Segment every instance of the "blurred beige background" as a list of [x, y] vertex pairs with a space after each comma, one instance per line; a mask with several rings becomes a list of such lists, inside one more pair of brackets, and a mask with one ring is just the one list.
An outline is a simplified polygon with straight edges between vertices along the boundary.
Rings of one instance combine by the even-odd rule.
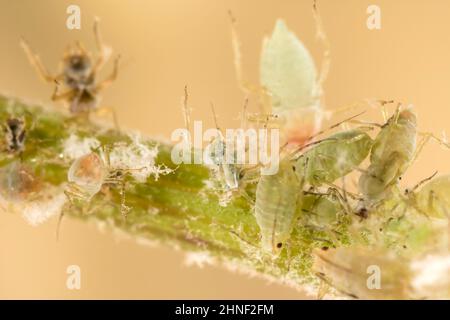
[[[51, 71], [55, 71], [65, 45], [78, 38], [90, 48], [95, 48], [91, 29], [94, 15], [101, 17], [101, 28], [105, 42], [124, 58], [119, 78], [103, 95], [103, 104], [115, 107], [124, 126], [139, 129], [148, 134], [167, 137], [174, 128], [183, 126], [179, 105], [184, 85], [189, 84], [194, 119], [201, 119], [212, 126], [209, 101], [215, 102], [221, 126], [235, 126], [243, 97], [235, 82], [227, 10], [231, 9], [239, 20], [239, 28], [243, 45], [243, 64], [249, 79], [255, 82], [262, 36], [271, 31], [276, 18], [282, 17], [304, 42], [319, 63], [323, 47], [316, 41], [311, 9], [312, 0], [100, 0], [94, 1], [18, 0], [0, 0], [0, 92], [48, 103], [53, 88], [40, 81], [28, 63], [18, 44], [20, 35], [26, 37]], [[200, 268], [183, 266], [184, 255], [167, 248], [150, 248], [136, 244], [133, 240], [117, 237], [109, 231], [101, 232], [94, 226], [65, 219], [61, 241], [55, 242], [55, 219], [38, 228], [29, 227], [20, 216], [0, 214], [0, 298], [287, 298], [298, 299], [306, 296], [292, 289], [211, 267]], [[450, 2], [443, 0], [376, 0], [319, 0], [319, 8], [331, 43], [332, 67], [325, 86], [327, 104], [330, 109], [348, 104], [363, 98], [391, 98], [414, 104], [419, 115], [421, 130], [438, 133], [449, 128], [450, 104], [450, 18]], [[430, 144], [404, 179], [405, 184], [412, 184], [436, 171], [449, 172], [450, 153]], [[66, 267], [71, 264], [80, 265], [82, 273], [82, 290], [70, 291], [65, 288]], [[69, 4], [79, 4], [82, 15], [82, 30], [68, 31], [65, 26], [66, 9]], [[369, 4], [378, 4], [382, 11], [382, 29], [370, 32], [366, 27], [366, 10]], [[108, 64], [103, 76], [111, 69]], [[379, 119], [379, 113], [371, 112]]]

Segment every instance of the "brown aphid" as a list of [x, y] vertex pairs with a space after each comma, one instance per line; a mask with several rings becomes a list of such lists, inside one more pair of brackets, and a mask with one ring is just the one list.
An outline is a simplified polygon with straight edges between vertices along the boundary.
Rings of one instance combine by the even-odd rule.
[[[41, 61], [38, 55], [33, 52], [27, 42], [22, 38], [21, 45], [25, 52], [30, 62], [36, 69], [38, 73], [45, 81], [56, 85], [51, 99], [54, 101], [64, 101], [69, 105], [69, 109], [72, 114], [87, 114], [91, 111], [96, 109], [99, 101], [99, 92], [111, 84], [117, 78], [118, 68], [119, 56], [115, 59], [114, 68], [110, 76], [98, 83], [96, 82], [97, 75], [109, 58], [111, 50], [103, 44], [98, 29], [98, 19], [94, 24], [94, 33], [98, 51], [98, 55], [95, 59], [92, 54], [84, 48], [84, 47], [79, 41], [73, 46], [68, 46], [65, 51], [61, 62], [60, 71], [57, 75], [51, 75], [47, 70]], [[65, 91], [59, 92], [60, 85], [64, 87]]]
[[18, 161], [15, 161], [0, 169], [0, 195], [7, 200], [12, 201], [17, 201], [28, 200], [35, 194], [40, 191], [42, 187], [42, 183], [35, 175], [30, 168]]
[[19, 153], [23, 152], [25, 148], [25, 143], [24, 145], [26, 135], [25, 122], [24, 118], [9, 118], [6, 122], [5, 127], [4, 125], [6, 151], [10, 153]]

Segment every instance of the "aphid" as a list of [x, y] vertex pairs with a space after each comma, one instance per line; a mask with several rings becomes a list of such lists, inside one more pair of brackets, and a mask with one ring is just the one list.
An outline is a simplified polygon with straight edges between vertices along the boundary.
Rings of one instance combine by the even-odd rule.
[[281, 129], [283, 142], [296, 145], [301, 145], [305, 142], [305, 138], [319, 130], [323, 114], [321, 102], [322, 94], [322, 85], [327, 76], [330, 62], [329, 55], [329, 44], [323, 29], [321, 20], [314, 0], [313, 13], [317, 29], [317, 36], [323, 43], [325, 47], [320, 73], [318, 73], [311, 55], [302, 43], [281, 19], [277, 21], [272, 35], [264, 39], [260, 63], [260, 86], [252, 86], [245, 82], [242, 75], [240, 43], [236, 29], [236, 19], [230, 14], [232, 30], [232, 41], [235, 59], [235, 66], [238, 84], [245, 93], [254, 92], [263, 100], [262, 117], [266, 118], [268, 114], [277, 115], [273, 118]]
[[125, 219], [129, 208], [125, 204], [125, 179], [127, 174], [134, 170], [142, 170], [140, 169], [127, 169], [115, 168], [110, 165], [109, 152], [106, 148], [102, 150], [100, 156], [97, 152], [92, 152], [77, 159], [73, 162], [68, 172], [68, 183], [65, 192], [72, 204], [77, 199], [87, 203], [101, 190], [103, 186], [113, 184], [119, 186], [121, 199], [121, 214]]
[[5, 127], [4, 125], [6, 151], [10, 153], [19, 153], [23, 152], [25, 148], [25, 143], [24, 145], [26, 135], [25, 122], [24, 118], [9, 118], [6, 122]]
[[350, 297], [357, 299], [404, 299], [411, 296], [411, 291], [410, 282], [412, 275], [407, 262], [396, 254], [382, 249], [373, 249], [352, 247], [346, 248], [342, 248], [324, 250], [316, 250], [314, 253], [314, 263], [313, 267], [318, 277], [333, 287], [338, 291]]
[[416, 137], [417, 133], [416, 122], [416, 117], [413, 111], [409, 108], [402, 111], [398, 107], [395, 113], [382, 128], [375, 139], [371, 151], [369, 167], [361, 174], [358, 185], [360, 191], [367, 203], [372, 204], [376, 203], [384, 198], [393, 186], [397, 183], [400, 176], [406, 171], [414, 157], [416, 148]]
[[[217, 133], [204, 151], [209, 162], [217, 167], [220, 175], [223, 179], [224, 183], [228, 190], [237, 191], [240, 187], [240, 181], [242, 177], [242, 165], [237, 164], [236, 152], [227, 148], [227, 142], [218, 124], [217, 117], [212, 103], [211, 106]], [[186, 86], [183, 102], [184, 115], [187, 132], [190, 132], [190, 113], [188, 105], [188, 94]], [[244, 111], [247, 104], [247, 99], [244, 105]]]
[[433, 179], [435, 175], [423, 181], [424, 182], [431, 180], [422, 187], [416, 193], [415, 191], [422, 183], [422, 182], [410, 190], [409, 189], [405, 190], [405, 194], [412, 203], [412, 206], [422, 213], [428, 216], [438, 218], [450, 218], [450, 175], [439, 176]]
[[256, 192], [255, 214], [256, 220], [261, 232], [261, 242], [263, 250], [270, 252], [275, 255], [279, 254], [287, 240], [289, 239], [297, 213], [297, 204], [301, 201], [303, 196], [302, 187], [302, 181], [299, 180], [295, 172], [295, 167], [289, 159], [285, 159], [280, 162], [278, 173], [271, 175], [261, 175], [260, 179], [257, 185]]
[[41, 183], [40, 181], [29, 167], [18, 161], [14, 161], [0, 169], [0, 193], [6, 200], [15, 201], [28, 200], [41, 189]]
[[[236, 159], [235, 152], [233, 152], [227, 148], [227, 142], [222, 132], [219, 127], [217, 122], [217, 118], [213, 106], [211, 105], [212, 110], [217, 131], [217, 135], [216, 136], [209, 145], [206, 151], [211, 162], [218, 166], [220, 170], [227, 188], [231, 190], [235, 190], [239, 188], [239, 184], [240, 166], [236, 164]], [[232, 161], [228, 161], [228, 159], [232, 159]], [[232, 152], [232, 154], [228, 153]]]
[[[98, 21], [96, 20], [94, 24], [94, 31], [97, 48], [99, 52], [98, 57], [94, 60], [91, 53], [86, 50], [81, 43], [77, 42], [74, 47], [70, 46], [66, 49], [62, 60], [60, 73], [55, 76], [49, 73], [41, 61], [38, 55], [32, 52], [27, 42], [22, 39], [21, 44], [30, 62], [36, 69], [38, 73], [45, 81], [56, 85], [55, 89], [51, 98], [54, 101], [62, 100], [68, 103], [71, 114], [87, 114], [91, 111], [96, 109], [99, 101], [98, 93], [111, 84], [117, 78], [119, 57], [115, 58], [114, 67], [112, 74], [100, 83], [95, 82], [97, 74], [108, 60], [110, 53], [110, 49], [103, 44], [98, 29]], [[64, 92], [58, 92], [61, 83], [68, 90]]]
[[368, 134], [362, 129], [354, 129], [334, 134], [329, 137], [324, 139], [302, 154], [296, 162], [297, 172], [304, 174], [304, 180], [313, 186], [331, 184], [336, 180], [345, 176], [356, 168], [362, 163], [369, 153], [372, 145], [372, 140]]

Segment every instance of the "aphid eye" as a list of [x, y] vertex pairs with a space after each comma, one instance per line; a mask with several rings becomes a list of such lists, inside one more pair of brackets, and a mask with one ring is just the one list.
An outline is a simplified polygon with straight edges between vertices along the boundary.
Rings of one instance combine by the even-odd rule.
[[409, 192], [409, 189], [405, 189], [405, 193], [406, 195], [409, 194], [410, 190]]
[[326, 246], [325, 246], [321, 248], [323, 251], [326, 251], [330, 248]]
[[402, 179], [401, 175], [399, 178], [398, 176], [398, 180], [401, 181]]
[[294, 166], [292, 166], [293, 171], [295, 172], [296, 171], [296, 167]]
[[277, 243], [276, 247], [279, 249], [282, 248], [283, 244], [282, 246], [282, 243]]

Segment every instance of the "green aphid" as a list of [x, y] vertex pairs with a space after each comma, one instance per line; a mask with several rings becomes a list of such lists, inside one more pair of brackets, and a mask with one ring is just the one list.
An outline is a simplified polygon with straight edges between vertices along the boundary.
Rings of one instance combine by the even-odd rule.
[[417, 192], [411, 192], [407, 190], [406, 194], [412, 201], [413, 206], [422, 213], [429, 217], [440, 218], [450, 218], [450, 175], [443, 175], [445, 176], [440, 176], [433, 179], [427, 183]]
[[336, 180], [343, 177], [351, 172], [360, 165], [369, 154], [373, 142], [369, 135], [362, 129], [355, 129], [337, 133], [322, 141], [307, 151], [299, 157], [296, 163], [297, 173], [304, 175], [305, 181], [314, 186], [318, 186], [332, 183]]
[[406, 171], [414, 157], [416, 148], [416, 141], [417, 131], [416, 116], [413, 111], [408, 108], [400, 112], [398, 109], [382, 128], [375, 139], [371, 152], [370, 161], [370, 165], [367, 169], [360, 177], [358, 187], [366, 202], [374, 203], [384, 199], [391, 189], [398, 181], [402, 174]]
[[289, 239], [294, 222], [297, 216], [297, 204], [301, 203], [303, 195], [302, 188], [303, 183], [297, 176], [292, 161], [286, 159], [281, 161], [278, 172], [273, 175], [261, 175], [260, 179], [257, 185], [256, 194], [255, 212], [256, 220], [261, 232], [261, 237], [262, 249], [276, 255], [281, 251], [285, 243]]

